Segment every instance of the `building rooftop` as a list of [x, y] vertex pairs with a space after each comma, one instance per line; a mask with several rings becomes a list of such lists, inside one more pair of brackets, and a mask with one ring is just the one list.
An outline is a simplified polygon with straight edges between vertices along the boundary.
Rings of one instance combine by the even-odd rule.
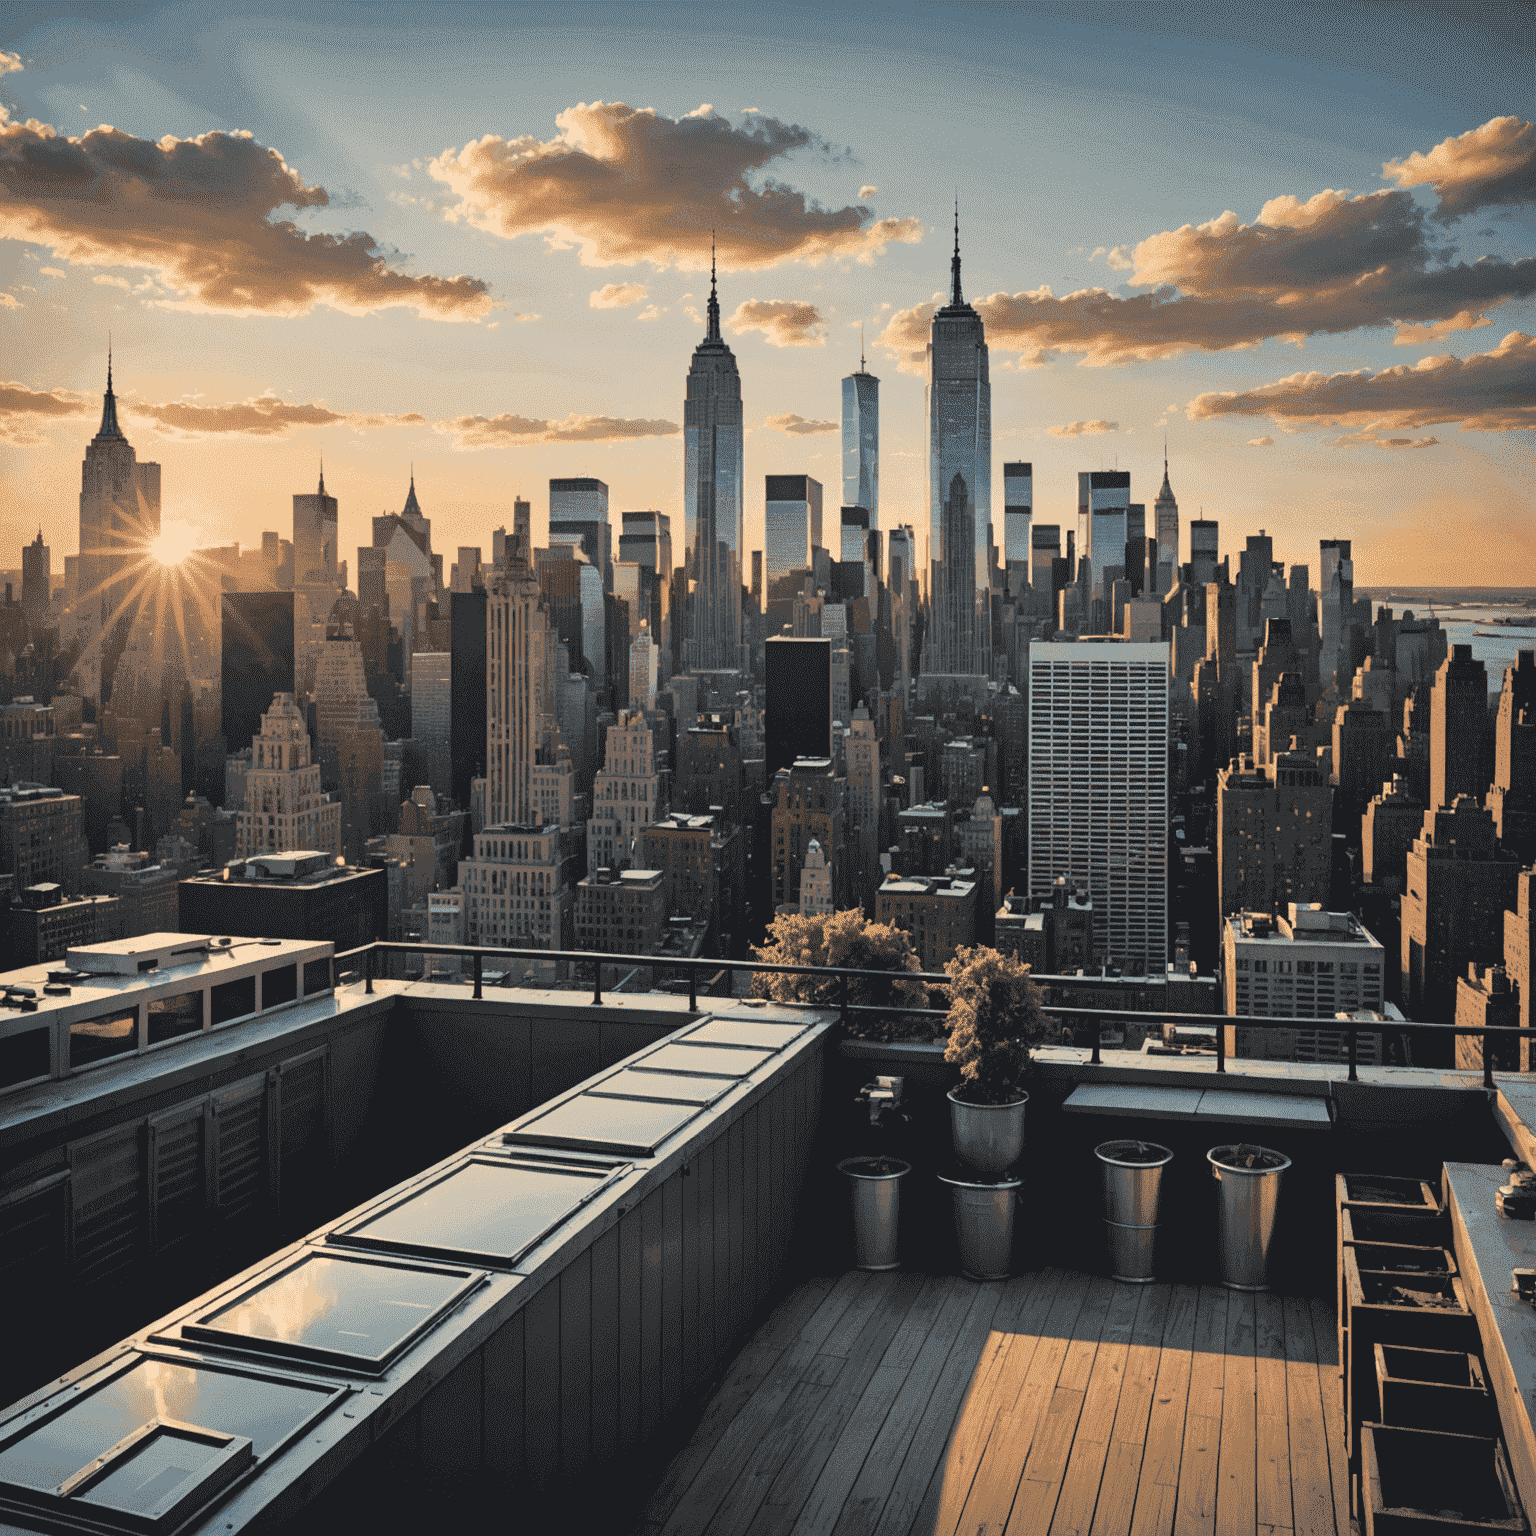
[[1274, 917], [1271, 913], [1246, 911], [1230, 915], [1224, 920], [1227, 931], [1235, 938], [1247, 942], [1355, 944], [1380, 951], [1383, 947], [1352, 912], [1328, 912], [1319, 904], [1301, 905], [1290, 903], [1285, 916]]

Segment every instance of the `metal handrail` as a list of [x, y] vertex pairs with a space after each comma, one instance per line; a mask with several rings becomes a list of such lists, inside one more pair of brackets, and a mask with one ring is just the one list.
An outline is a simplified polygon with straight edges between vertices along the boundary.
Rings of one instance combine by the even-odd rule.
[[[856, 1012], [889, 1017], [947, 1017], [947, 1010], [850, 1002], [851, 978], [950, 987], [948, 974], [800, 965], [775, 962], [695, 957], [433, 944], [380, 940], [335, 955], [338, 964], [362, 955], [366, 993], [373, 993], [374, 952], [473, 957], [473, 998], [483, 1001], [482, 962], [486, 957], [595, 964], [593, 1005], [602, 1005], [601, 965], [682, 969], [688, 976], [690, 1010], [696, 1010], [698, 972], [726, 973], [728, 987], [734, 971], [827, 977], [838, 981], [838, 1001], [790, 1000], [780, 1006], [837, 1007], [844, 1026]], [[1358, 1081], [1358, 1035], [1432, 1033], [1443, 1037], [1477, 1036], [1483, 1041], [1483, 1086], [1493, 1088], [1492, 1040], [1536, 1037], [1536, 1029], [1511, 1026], [1469, 1026], [1406, 1020], [1361, 1021], [1325, 1018], [1233, 1015], [1106, 1007], [1083, 1008], [1051, 1003], [1044, 1008], [1053, 1017], [1082, 1018], [1092, 1022], [1091, 1064], [1101, 1065], [1101, 1029], [1106, 1020], [1157, 1023], [1180, 1023], [1215, 1027], [1217, 1073], [1226, 1073], [1226, 1027], [1268, 1030], [1325, 1030], [1348, 1037], [1348, 1081]], [[1145, 986], [1159, 979], [1068, 974], [1041, 975], [1033, 978], [1039, 986]]]

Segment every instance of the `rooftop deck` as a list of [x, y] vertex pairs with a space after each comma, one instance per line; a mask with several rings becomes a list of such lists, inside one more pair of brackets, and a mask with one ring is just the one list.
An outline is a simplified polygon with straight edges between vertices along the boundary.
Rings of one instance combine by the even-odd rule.
[[689, 1443], [664, 1472], [636, 1536], [768, 1536], [773, 1533], [891, 1536], [1066, 1536], [1160, 1536], [1164, 1533], [1348, 1534], [1343, 1420], [1332, 1309], [1322, 1301], [1176, 1285], [1129, 1286], [1074, 1272], [1050, 1269], [998, 1283], [976, 1284], [955, 1276], [857, 1272], [813, 1280], [794, 1290], [736, 1358]]

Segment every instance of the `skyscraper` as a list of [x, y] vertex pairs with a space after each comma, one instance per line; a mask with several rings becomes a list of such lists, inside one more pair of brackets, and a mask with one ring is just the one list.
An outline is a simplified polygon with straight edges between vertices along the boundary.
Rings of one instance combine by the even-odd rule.
[[1032, 464], [1023, 462], [1004, 463], [1004, 525], [1003, 558], [1005, 567], [1020, 561], [1027, 568], [1031, 560], [1032, 489]]
[[696, 346], [688, 376], [684, 415], [685, 480], [684, 487], [685, 545], [684, 558], [683, 667], [695, 671], [733, 670], [738, 667], [741, 636], [743, 477], [743, 423], [740, 380], [735, 357], [720, 334], [720, 311], [713, 262], [706, 337]]
[[290, 691], [283, 691], [270, 698], [252, 745], [252, 760], [245, 776], [245, 800], [238, 810], [236, 854], [240, 859], [266, 853], [315, 850], [334, 857], [342, 852], [342, 805], [337, 799], [322, 793], [320, 764], [311, 760], [311, 743], [305, 720]]
[[810, 569], [811, 550], [823, 546], [823, 488], [818, 481], [807, 475], [766, 475], [765, 480], [765, 580], [767, 601], [787, 600], [789, 593], [779, 591], [778, 583], [795, 572]]
[[1179, 561], [1179, 531], [1178, 506], [1170, 485], [1165, 445], [1164, 478], [1154, 505], [1155, 534], [1158, 544], [1158, 566], [1168, 565], [1172, 571], [1178, 568]]
[[452, 652], [418, 652], [412, 660], [411, 729], [414, 741], [425, 750], [428, 781], [437, 796], [451, 796], [452, 774]]
[[24, 621], [30, 630], [40, 630], [47, 617], [51, 596], [51, 549], [44, 543], [40, 529], [34, 541], [22, 549], [23, 573], [21, 598]]
[[771, 782], [780, 767], [790, 767], [797, 758], [829, 758], [831, 721], [831, 642], [824, 638], [769, 637], [765, 644], [766, 723], [766, 778]]
[[1091, 573], [1088, 596], [1097, 595], [1103, 584], [1103, 570], [1109, 566], [1123, 567], [1125, 546], [1129, 537], [1129, 472], [1113, 471], [1079, 472], [1078, 504], [1077, 555], [1089, 560]]
[[878, 529], [879, 488], [879, 378], [867, 372], [861, 353], [860, 369], [842, 379], [842, 505], [863, 507], [869, 514], [869, 527]]
[[450, 793], [453, 800], [461, 809], [469, 806], [471, 781], [486, 775], [487, 714], [486, 649], [488, 597], [484, 586], [465, 593], [451, 595], [450, 699], [450, 722], [454, 727], [451, 739]]
[[540, 748], [548, 745], [553, 732], [554, 692], [553, 643], [538, 581], [530, 570], [527, 534], [516, 533], [504, 568], [498, 566], [487, 601], [486, 675], [487, 721], [487, 825], [532, 826], [538, 821], [532, 774]]
[[988, 357], [983, 320], [962, 296], [957, 212], [949, 303], [935, 311], [928, 348], [929, 498], [928, 561], [930, 622], [924, 643], [923, 674], [985, 674], [990, 672], [990, 562], [991, 420]]
[[1167, 643], [1137, 643], [1100, 639], [1031, 644], [1029, 655], [1029, 890], [1032, 897], [1050, 897], [1058, 877], [1087, 889], [1093, 900], [1095, 951], [1117, 962], [1143, 961], [1149, 974], [1162, 974], [1167, 957], [1169, 665]]
[[295, 658], [294, 593], [262, 591], [222, 593], [222, 655], [221, 659], [222, 731], [228, 752], [240, 752], [252, 742], [275, 695], [295, 693], [294, 668]]
[[612, 589], [612, 557], [607, 485], [598, 479], [584, 478], [552, 478], [549, 483], [550, 493], [549, 539], [551, 547], [562, 544], [580, 547], [599, 574], [604, 592]]
[[1470, 644], [1457, 644], [1436, 672], [1431, 697], [1430, 746], [1430, 809], [1449, 809], [1460, 795], [1468, 795], [1480, 803], [1489, 785], [1483, 774], [1483, 747], [1488, 725], [1488, 690], [1485, 664], [1473, 657]]
[[294, 586], [336, 587], [338, 540], [338, 500], [326, 494], [322, 465], [317, 493], [293, 495], [293, 524]]

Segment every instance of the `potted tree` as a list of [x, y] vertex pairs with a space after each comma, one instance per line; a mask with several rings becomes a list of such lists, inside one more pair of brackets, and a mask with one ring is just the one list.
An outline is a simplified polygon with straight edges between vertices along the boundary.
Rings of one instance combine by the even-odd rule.
[[960, 949], [946, 967], [952, 985], [945, 1061], [959, 1069], [960, 1082], [949, 1094], [954, 1150], [964, 1165], [977, 1172], [1000, 1175], [1022, 1156], [1032, 1047], [1044, 1037], [1040, 992], [1031, 979], [1028, 967], [1014, 956], [979, 946]]
[[951, 1190], [961, 1269], [971, 1279], [996, 1279], [1008, 1274], [1019, 1177], [1010, 1171], [1022, 1154], [1031, 1045], [1042, 1039], [1044, 1024], [1039, 995], [1023, 962], [988, 947], [961, 948], [946, 966], [952, 988], [946, 1061], [959, 1068], [960, 1082], [949, 1094], [954, 1148], [964, 1167], [939, 1177]]

